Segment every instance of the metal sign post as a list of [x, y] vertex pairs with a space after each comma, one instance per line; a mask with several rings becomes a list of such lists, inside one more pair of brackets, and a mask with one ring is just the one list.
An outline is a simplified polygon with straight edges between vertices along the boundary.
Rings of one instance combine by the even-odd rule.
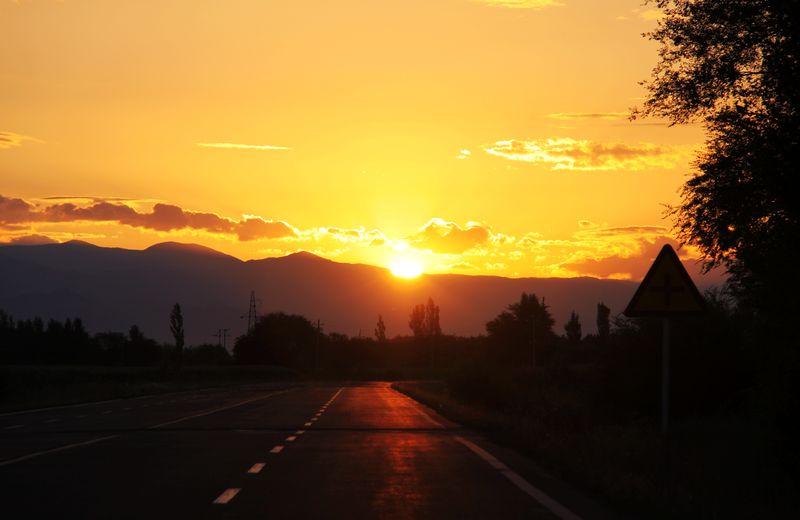
[[661, 428], [663, 434], [667, 434], [669, 419], [669, 397], [670, 375], [670, 317], [663, 318], [662, 345], [662, 386], [661, 384], [662, 400]]
[[662, 317], [662, 368], [661, 397], [661, 425], [662, 433], [667, 434], [669, 423], [670, 358], [671, 326], [671, 318], [675, 316], [686, 316], [699, 315], [705, 313], [705, 302], [672, 247], [668, 244], [663, 246], [632, 298], [624, 313], [628, 317]]

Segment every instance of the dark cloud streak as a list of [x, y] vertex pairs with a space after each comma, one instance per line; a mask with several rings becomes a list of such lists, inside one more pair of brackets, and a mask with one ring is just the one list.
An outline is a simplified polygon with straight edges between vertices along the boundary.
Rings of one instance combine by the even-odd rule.
[[297, 236], [297, 230], [285, 222], [267, 220], [256, 217], [249, 217], [239, 221], [221, 217], [212, 213], [188, 211], [174, 205], [159, 203], [154, 205], [151, 212], [139, 212], [133, 208], [124, 204], [105, 201], [95, 202], [88, 206], [79, 206], [71, 202], [54, 204], [39, 208], [19, 198], [8, 198], [0, 195], [0, 226], [13, 226], [18, 224], [42, 222], [52, 223], [75, 222], [114, 222], [129, 226], [163, 232], [185, 229], [203, 230], [212, 233], [236, 235], [241, 241]]

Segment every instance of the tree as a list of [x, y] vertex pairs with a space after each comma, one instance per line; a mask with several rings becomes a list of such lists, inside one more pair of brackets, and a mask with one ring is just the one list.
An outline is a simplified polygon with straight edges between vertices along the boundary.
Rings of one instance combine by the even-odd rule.
[[181, 357], [183, 352], [184, 342], [184, 333], [182, 312], [179, 303], [175, 303], [170, 315], [170, 330], [174, 338], [177, 354], [178, 363], [180, 364]]
[[276, 312], [259, 317], [250, 332], [238, 338], [234, 346], [234, 357], [238, 363], [247, 364], [268, 364], [299, 368], [315, 366], [315, 348], [320, 332], [306, 317], [298, 315], [291, 315], [280, 312]]
[[440, 312], [439, 308], [429, 296], [427, 304], [421, 304], [415, 305], [412, 309], [409, 320], [409, 325], [415, 337], [420, 338], [434, 337], [442, 334], [440, 323]]
[[600, 344], [606, 344], [610, 335], [610, 308], [601, 302], [597, 304], [597, 316], [596, 321], [598, 336]]
[[573, 310], [568, 321], [564, 326], [567, 339], [572, 345], [579, 344], [582, 337], [582, 330], [579, 315]]
[[442, 333], [440, 323], [440, 311], [439, 306], [435, 305], [433, 300], [429, 297], [425, 310], [425, 325], [426, 335], [430, 337], [441, 336]]
[[648, 37], [660, 44], [660, 59], [647, 83], [648, 97], [632, 117], [651, 116], [665, 117], [674, 124], [700, 120], [707, 128], [706, 149], [698, 155], [695, 172], [682, 189], [682, 204], [671, 209], [680, 239], [696, 245], [705, 257], [707, 269], [722, 264], [731, 275], [729, 286], [738, 297], [778, 327], [792, 322], [786, 318], [793, 306], [786, 305], [799, 290], [791, 249], [800, 233], [800, 199], [795, 178], [800, 165], [797, 135], [800, 123], [800, 38], [797, 0], [659, 0], [655, 2], [665, 15]]
[[159, 363], [161, 356], [161, 352], [157, 342], [152, 339], [146, 337], [137, 325], [132, 325], [129, 330], [127, 341], [123, 348], [124, 348], [123, 358], [126, 365], [153, 365]]
[[413, 306], [409, 320], [409, 325], [415, 337], [420, 338], [425, 336], [425, 306], [422, 304]]
[[554, 321], [543, 298], [539, 300], [535, 294], [522, 293], [519, 301], [508, 306], [507, 310], [500, 314], [494, 319], [486, 324], [486, 328], [495, 358], [500, 361], [524, 364], [539, 364], [551, 354], [555, 335], [553, 331]]
[[383, 343], [386, 341], [386, 327], [381, 315], [379, 314], [378, 319], [374, 333], [378, 342]]

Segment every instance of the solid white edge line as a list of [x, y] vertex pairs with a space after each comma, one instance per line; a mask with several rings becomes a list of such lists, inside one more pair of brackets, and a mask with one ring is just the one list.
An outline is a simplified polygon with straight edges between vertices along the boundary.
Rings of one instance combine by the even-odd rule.
[[455, 439], [461, 443], [493, 467], [525, 493], [530, 496], [562, 520], [582, 520], [580, 517], [544, 493], [485, 450], [476, 444], [457, 435]]
[[170, 425], [176, 424], [191, 419], [201, 417], [240, 406], [256, 401], [268, 398], [277, 395], [288, 392], [289, 389], [286, 390], [269, 393], [265, 395], [239, 402], [231, 405], [210, 410], [187, 416], [171, 421], [169, 421], [148, 427], [148, 429], [155, 429]]
[[0, 467], [1, 467], [33, 458], [44, 455], [63, 451], [77, 447], [91, 445], [103, 441], [119, 437], [119, 435], [113, 435], [104, 437], [92, 439], [91, 440], [67, 445], [22, 456], [0, 462]]
[[232, 500], [241, 490], [241, 488], [230, 488], [227, 489], [213, 501], [213, 504], [226, 504]]
[[257, 474], [261, 472], [265, 465], [265, 463], [256, 463], [248, 469], [247, 473], [250, 474]]
[[429, 422], [435, 426], [444, 429], [447, 427], [442, 423], [434, 419], [426, 412], [424, 408], [420, 403], [415, 400], [396, 390], [391, 389], [396, 393], [402, 396], [412, 402], [416, 411], [425, 419]]

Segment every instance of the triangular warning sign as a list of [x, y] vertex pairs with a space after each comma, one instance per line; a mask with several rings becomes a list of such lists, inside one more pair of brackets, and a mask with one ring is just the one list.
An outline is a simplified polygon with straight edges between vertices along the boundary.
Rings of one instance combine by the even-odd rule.
[[634, 317], [685, 315], [700, 314], [705, 312], [705, 303], [703, 298], [673, 249], [668, 243], [662, 249], [642, 281], [624, 312], [625, 316]]

